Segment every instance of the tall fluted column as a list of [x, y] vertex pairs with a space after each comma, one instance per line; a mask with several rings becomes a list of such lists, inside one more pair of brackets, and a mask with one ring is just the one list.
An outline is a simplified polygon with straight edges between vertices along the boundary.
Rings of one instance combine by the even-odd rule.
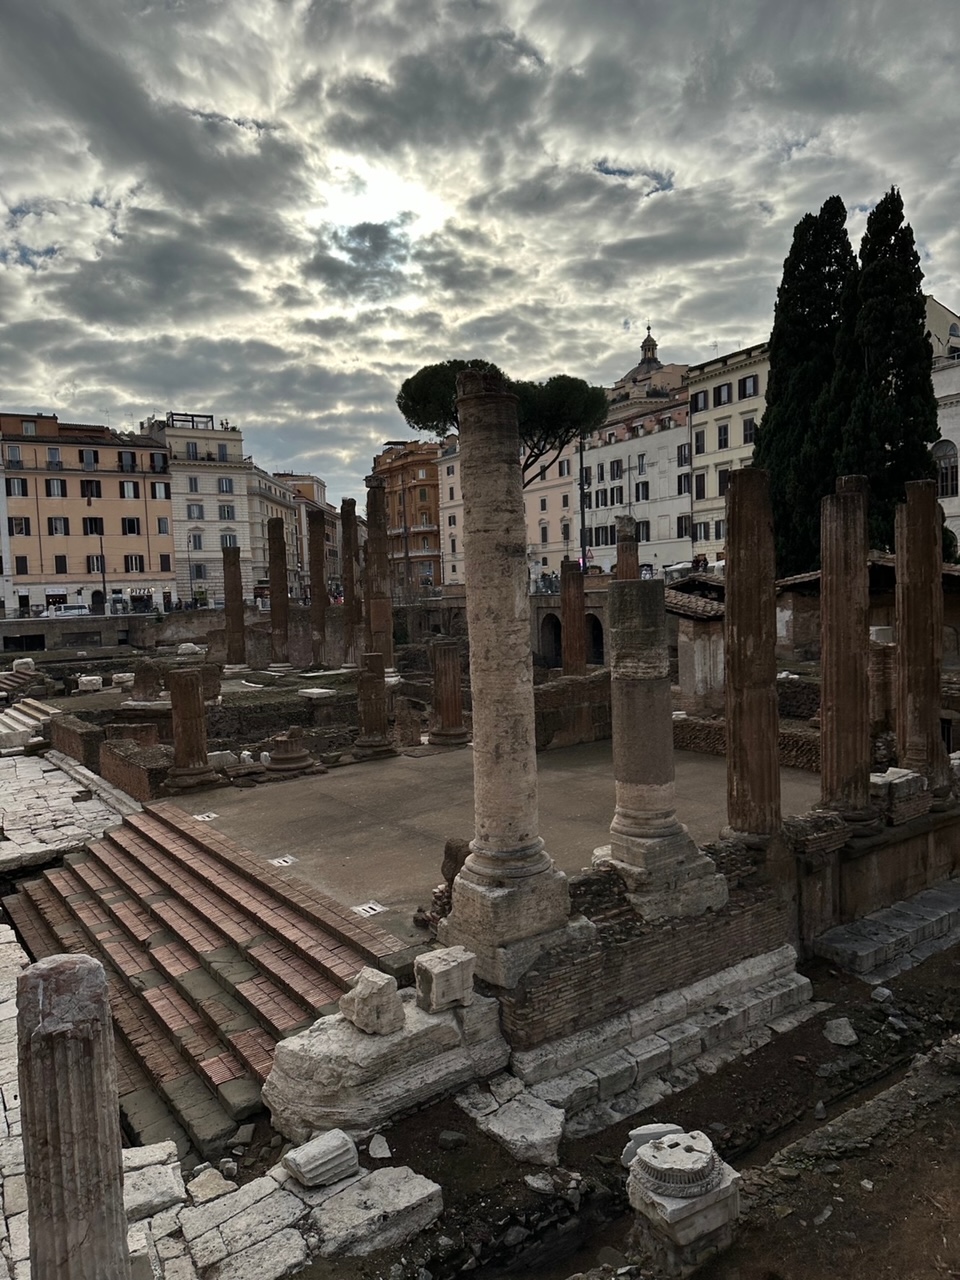
[[586, 624], [584, 582], [580, 567], [576, 562], [564, 561], [561, 565], [561, 582], [562, 672], [564, 676], [582, 676], [586, 674]]
[[218, 775], [207, 762], [207, 746], [206, 715], [203, 697], [202, 675], [199, 669], [173, 669], [167, 673], [167, 682], [171, 697], [174, 755], [174, 762], [168, 781], [180, 789], [206, 785], [218, 781]]
[[284, 523], [282, 517], [270, 517], [267, 522], [268, 548], [268, 565], [270, 592], [271, 647], [272, 665], [289, 665], [289, 602]]
[[359, 603], [357, 592], [357, 580], [359, 553], [355, 499], [343, 498], [341, 506], [343, 611], [343, 667], [354, 667], [358, 665], [357, 648], [359, 641], [357, 630]]
[[475, 834], [465, 866], [454, 881], [451, 914], [441, 922], [440, 935], [444, 945], [463, 944], [477, 955], [477, 975], [497, 986], [512, 987], [553, 934], [562, 938], [569, 915], [569, 895], [566, 877], [555, 868], [539, 835], [536, 748], [525, 527], [516, 398], [507, 392], [499, 375], [468, 369], [457, 376], [462, 486], [464, 503], [464, 539], [473, 716]]
[[328, 600], [326, 573], [326, 526], [325, 513], [318, 509], [312, 509], [307, 512], [308, 532], [308, 560], [310, 584], [310, 620], [312, 649], [311, 658], [314, 666], [323, 666], [326, 659], [326, 620]]
[[870, 807], [870, 740], [868, 662], [870, 642], [869, 623], [869, 586], [866, 477], [848, 476], [838, 478], [836, 494], [824, 496], [821, 505], [821, 537], [822, 559], [821, 582], [821, 806], [834, 809], [857, 825], [877, 817]]
[[222, 548], [224, 583], [226, 659], [227, 664], [234, 666], [242, 666], [246, 664], [246, 644], [242, 579], [239, 546]]
[[896, 514], [896, 618], [898, 699], [897, 728], [901, 766], [925, 775], [936, 800], [946, 804], [951, 791], [949, 765], [940, 731], [941, 683], [944, 603], [943, 599], [941, 537], [936, 481], [925, 480], [906, 483], [906, 502], [898, 506]]
[[728, 826], [731, 831], [761, 845], [780, 829], [779, 721], [776, 682], [776, 634], [775, 563], [769, 477], [766, 471], [751, 467], [731, 472], [727, 498], [727, 523], [725, 593], [725, 686]]
[[461, 678], [460, 646], [455, 639], [438, 639], [431, 644], [433, 671], [433, 709], [440, 722], [429, 732], [429, 743], [435, 745], [459, 746], [468, 742], [468, 734], [463, 722], [463, 702]]
[[676, 816], [672, 714], [664, 588], [662, 580], [634, 580], [611, 582], [608, 591], [608, 629], [610, 658], [613, 755], [616, 797], [610, 844], [594, 851], [594, 865], [616, 868], [637, 897], [635, 901], [645, 918], [697, 914], [708, 907], [717, 908], [727, 901], [726, 879], [716, 874], [714, 863], [702, 853]]
[[372, 475], [366, 478], [367, 491], [367, 533], [364, 588], [366, 607], [366, 639], [370, 651], [382, 654], [386, 669], [394, 668], [393, 629], [393, 609], [390, 590], [385, 482], [382, 476]]
[[384, 663], [382, 654], [366, 652], [363, 656], [363, 665], [357, 674], [358, 712], [360, 723], [360, 734], [356, 740], [353, 753], [356, 758], [397, 754], [390, 737]]
[[30, 1246], [30, 1274], [34, 1280], [130, 1280], [123, 1192], [123, 1172], [112, 1020], [103, 965], [87, 955], [53, 955], [29, 967], [17, 980], [19, 1076]]
[[636, 536], [636, 520], [631, 516], [618, 516], [615, 520], [617, 544], [616, 577], [617, 581], [626, 581], [640, 578], [638, 547]]

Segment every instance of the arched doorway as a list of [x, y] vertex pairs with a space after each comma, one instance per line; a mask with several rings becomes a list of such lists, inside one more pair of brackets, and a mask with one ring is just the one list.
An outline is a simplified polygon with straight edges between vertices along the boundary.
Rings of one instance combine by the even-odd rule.
[[588, 665], [604, 665], [604, 646], [603, 627], [599, 618], [595, 614], [587, 613], [586, 618], [587, 633], [586, 637], [587, 659]]
[[103, 591], [99, 589], [94, 589], [91, 593], [91, 610], [92, 614], [104, 614], [105, 610], [105, 597]]
[[548, 613], [543, 616], [540, 629], [540, 654], [549, 667], [561, 667], [561, 624], [559, 619], [554, 613]]

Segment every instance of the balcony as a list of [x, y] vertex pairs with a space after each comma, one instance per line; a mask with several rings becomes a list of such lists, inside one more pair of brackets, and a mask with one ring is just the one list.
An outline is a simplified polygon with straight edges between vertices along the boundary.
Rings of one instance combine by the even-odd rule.
[[61, 471], [63, 468], [63, 464], [62, 460], [48, 459], [46, 463], [46, 469], [49, 471]]
[[19, 470], [24, 468], [24, 464], [22, 459], [7, 458], [6, 465], [7, 469]]
[[117, 469], [120, 472], [133, 474], [138, 470], [136, 462], [118, 462]]

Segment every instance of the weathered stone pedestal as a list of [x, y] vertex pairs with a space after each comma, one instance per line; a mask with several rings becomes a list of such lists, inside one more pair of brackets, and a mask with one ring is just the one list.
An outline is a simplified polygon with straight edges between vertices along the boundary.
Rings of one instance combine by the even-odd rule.
[[729, 894], [724, 876], [717, 874], [714, 862], [700, 850], [676, 816], [671, 700], [663, 581], [635, 579], [611, 583], [608, 592], [608, 631], [610, 638], [611, 700], [616, 809], [611, 828], [611, 844], [594, 851], [593, 865], [615, 869], [625, 881], [635, 908], [647, 919], [698, 914], [725, 904]]
[[112, 1021], [103, 966], [86, 955], [57, 955], [34, 964], [18, 978], [19, 1075], [30, 1244], [30, 1274], [33, 1280], [130, 1280], [123, 1192], [123, 1173]]
[[303, 729], [299, 726], [291, 726], [290, 730], [272, 737], [268, 763], [264, 766], [268, 776], [326, 772], [325, 768], [313, 759], [306, 748]]
[[477, 976], [499, 987], [512, 987], [544, 948], [567, 938], [569, 907], [568, 883], [546, 852], [538, 831], [537, 774], [525, 529], [516, 402], [497, 375], [471, 370], [458, 375], [462, 483], [464, 500], [465, 552], [473, 718], [475, 833], [469, 857], [454, 882], [451, 913], [439, 924], [438, 935], [443, 945], [463, 945], [477, 956]]
[[462, 746], [468, 741], [469, 735], [463, 721], [463, 701], [461, 680], [460, 647], [457, 641], [452, 639], [437, 639], [431, 645], [431, 655], [433, 663], [433, 709], [440, 722], [429, 732], [429, 743], [433, 745], [452, 746]]
[[167, 786], [177, 790], [186, 790], [220, 784], [219, 774], [208, 764], [206, 721], [201, 672], [195, 669], [179, 669], [168, 672], [168, 682], [171, 694], [174, 754], [174, 763], [168, 775]]

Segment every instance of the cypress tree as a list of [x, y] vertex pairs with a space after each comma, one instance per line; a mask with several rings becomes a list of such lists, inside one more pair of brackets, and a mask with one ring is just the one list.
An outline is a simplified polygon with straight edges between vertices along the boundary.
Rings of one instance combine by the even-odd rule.
[[816, 215], [808, 213], [797, 223], [778, 292], [770, 344], [770, 364], [765, 411], [754, 452], [753, 463], [770, 471], [774, 515], [777, 570], [781, 576], [812, 570], [819, 561], [819, 499], [835, 485], [835, 449], [823, 450], [818, 439], [817, 407], [830, 383], [844, 303], [855, 285], [857, 266], [845, 227], [846, 211], [840, 196], [831, 196]]

